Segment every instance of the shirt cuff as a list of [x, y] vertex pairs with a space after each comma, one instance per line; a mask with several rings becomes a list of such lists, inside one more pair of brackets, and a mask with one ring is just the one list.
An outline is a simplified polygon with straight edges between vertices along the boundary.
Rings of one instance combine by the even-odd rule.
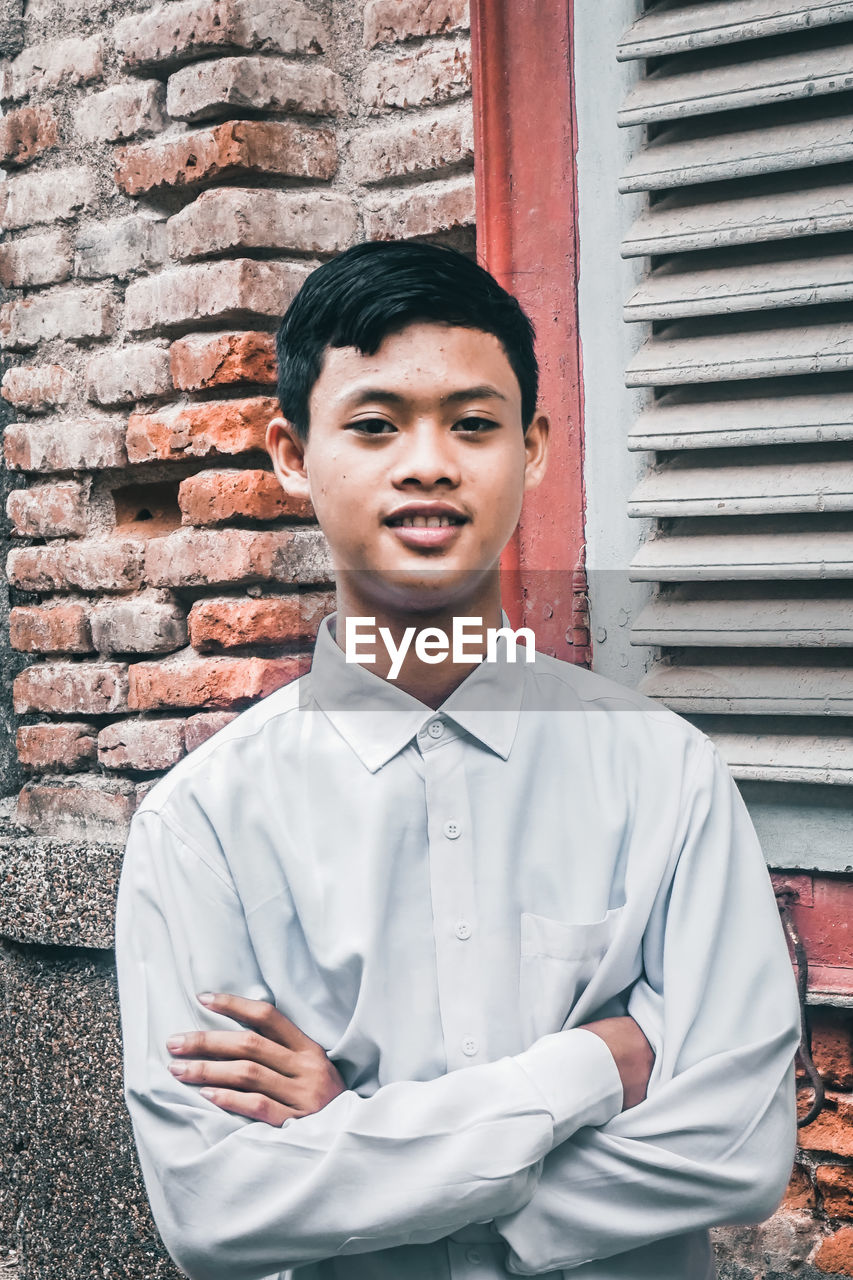
[[615, 1061], [605, 1041], [593, 1032], [580, 1028], [544, 1035], [526, 1050], [516, 1056], [516, 1061], [526, 1072], [543, 1096], [554, 1119], [554, 1145], [561, 1143], [584, 1125], [602, 1125], [623, 1110], [623, 1086]]

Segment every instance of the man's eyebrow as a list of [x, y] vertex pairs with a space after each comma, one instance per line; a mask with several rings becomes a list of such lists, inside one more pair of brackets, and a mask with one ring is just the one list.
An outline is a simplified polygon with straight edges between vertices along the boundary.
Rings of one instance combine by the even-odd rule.
[[[347, 400], [347, 408], [355, 408], [367, 403], [382, 403], [397, 407], [407, 403], [408, 397], [388, 389], [367, 387], [353, 393]], [[448, 393], [440, 398], [440, 404], [456, 404], [470, 400], [489, 398], [507, 402], [507, 397], [495, 387], [489, 384], [482, 384]]]
[[449, 403], [453, 404], [473, 399], [493, 398], [507, 401], [507, 397], [495, 387], [489, 384], [482, 384], [453, 392], [441, 397], [441, 403]]

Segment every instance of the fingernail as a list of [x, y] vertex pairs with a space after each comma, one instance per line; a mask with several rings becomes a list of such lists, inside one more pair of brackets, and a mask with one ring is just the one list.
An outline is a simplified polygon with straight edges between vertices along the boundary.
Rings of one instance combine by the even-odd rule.
[[177, 1076], [184, 1075], [188, 1068], [186, 1063], [169, 1063], [169, 1069], [171, 1073]]
[[209, 1100], [214, 1100], [215, 1096], [215, 1091], [210, 1088], [203, 1088], [198, 1092], [204, 1097]]
[[216, 998], [215, 994], [208, 992], [202, 992], [204, 993], [199, 993], [197, 997], [200, 1002], [205, 1005], [211, 1005], [216, 1002]]
[[182, 1034], [178, 1034], [171, 1037], [167, 1040], [166, 1045], [170, 1050], [174, 1049], [178, 1049], [182, 1047], [186, 1039], [186, 1036]]

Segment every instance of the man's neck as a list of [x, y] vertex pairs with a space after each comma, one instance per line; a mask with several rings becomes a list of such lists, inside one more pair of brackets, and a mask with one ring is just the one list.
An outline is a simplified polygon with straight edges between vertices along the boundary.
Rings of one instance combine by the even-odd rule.
[[[484, 593], [478, 599], [432, 610], [404, 612], [375, 604], [354, 600], [338, 587], [334, 637], [340, 648], [346, 649], [347, 619], [370, 619], [361, 630], [362, 635], [370, 638], [363, 643], [363, 651], [375, 655], [375, 663], [361, 663], [381, 678], [388, 680], [430, 708], [437, 709], [481, 662], [486, 652], [486, 634], [489, 629], [502, 627], [502, 619], [499, 586], [496, 581], [492, 590]], [[439, 662], [423, 662], [416, 649], [417, 635], [427, 629], [435, 629], [448, 639], [449, 654]], [[454, 619], [466, 619], [464, 651], [469, 660], [454, 661], [453, 653]]]

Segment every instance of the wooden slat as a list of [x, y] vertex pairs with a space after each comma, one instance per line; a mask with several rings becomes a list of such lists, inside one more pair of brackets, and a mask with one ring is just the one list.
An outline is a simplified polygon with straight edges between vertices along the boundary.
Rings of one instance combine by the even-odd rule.
[[681, 3], [657, 5], [642, 16], [624, 35], [617, 48], [617, 59], [622, 60], [656, 57], [796, 31], [824, 25], [853, 20], [853, 0], [760, 0], [705, 0], [705, 3], [685, 4]]
[[635, 645], [698, 647], [828, 647], [853, 646], [853, 599], [849, 596], [779, 599], [714, 597], [710, 598], [685, 597], [679, 593], [658, 596], [645, 607], [631, 630], [631, 643]]
[[627, 321], [654, 321], [843, 302], [853, 300], [853, 253], [836, 253], [823, 256], [810, 255], [769, 262], [743, 262], [733, 265], [721, 265], [719, 261], [695, 266], [683, 271], [662, 270], [649, 275], [628, 298], [623, 313]]
[[619, 126], [640, 125], [756, 106], [763, 106], [846, 91], [853, 87], [853, 44], [842, 42], [833, 47], [772, 56], [758, 56], [723, 65], [700, 66], [694, 69], [680, 70], [681, 61], [674, 60], [637, 83], [628, 94], [623, 107], [616, 115]]
[[853, 510], [853, 460], [827, 458], [821, 461], [789, 461], [784, 456], [748, 465], [725, 465], [709, 462], [705, 465], [695, 465], [691, 457], [682, 456], [675, 462], [651, 471], [640, 480], [629, 499], [628, 514], [633, 517], [651, 518], [832, 512]]
[[734, 198], [723, 196], [691, 204], [662, 202], [649, 209], [634, 223], [622, 245], [622, 257], [660, 255], [783, 240], [853, 229], [853, 182], [813, 187], [803, 186], [793, 191], [773, 191]]
[[837, 322], [697, 335], [686, 326], [674, 325], [644, 344], [629, 364], [625, 379], [628, 386], [662, 386], [798, 375], [849, 370], [853, 365], [853, 323]]
[[661, 701], [675, 711], [696, 714], [821, 715], [853, 716], [853, 667], [802, 666], [745, 664], [732, 663], [703, 666], [655, 666], [644, 678], [640, 685], [642, 693]]
[[853, 115], [842, 113], [834, 116], [729, 131], [721, 130], [697, 137], [676, 126], [668, 130], [647, 146], [639, 148], [618, 185], [621, 192], [638, 192], [681, 187], [727, 179], [815, 167], [853, 160]]
[[629, 579], [636, 581], [688, 582], [693, 581], [816, 579], [853, 579], [853, 530], [815, 529], [787, 531], [782, 528], [757, 531], [732, 528], [726, 531], [665, 534], [647, 540], [638, 550], [629, 568]]
[[695, 402], [659, 400], [642, 412], [629, 431], [628, 448], [634, 450], [677, 450], [853, 440], [853, 392], [786, 395], [780, 386], [778, 396], [769, 395], [743, 399], [725, 398]]
[[713, 732], [709, 734], [733, 775], [738, 781], [757, 781], [853, 785], [853, 737], [844, 736], [795, 734], [760, 734]]

